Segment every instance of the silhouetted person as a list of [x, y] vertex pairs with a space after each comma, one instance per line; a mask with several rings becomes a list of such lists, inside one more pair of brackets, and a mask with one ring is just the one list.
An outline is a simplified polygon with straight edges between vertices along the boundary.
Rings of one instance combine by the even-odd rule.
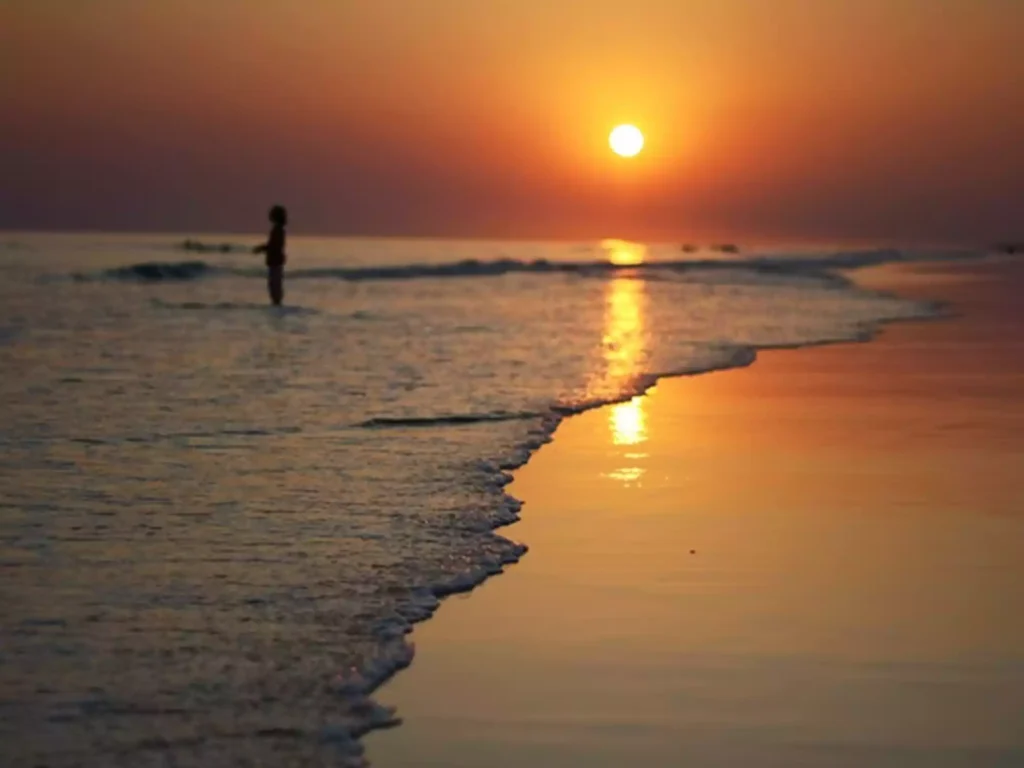
[[287, 210], [282, 206], [276, 205], [269, 211], [269, 219], [273, 225], [266, 243], [255, 247], [253, 253], [266, 253], [266, 264], [268, 268], [268, 290], [272, 303], [276, 306], [281, 304], [283, 297], [283, 271], [286, 260], [285, 248], [287, 217]]

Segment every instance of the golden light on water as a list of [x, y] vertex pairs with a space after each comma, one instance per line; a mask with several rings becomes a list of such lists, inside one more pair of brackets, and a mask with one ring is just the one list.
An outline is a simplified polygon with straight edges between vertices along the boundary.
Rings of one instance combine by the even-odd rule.
[[626, 277], [618, 277], [609, 281], [606, 291], [605, 328], [603, 339], [603, 353], [605, 365], [604, 380], [608, 386], [618, 392], [630, 386], [644, 373], [646, 342], [645, 312], [646, 306], [646, 286], [643, 280]]
[[[647, 371], [646, 283], [641, 279], [630, 277], [620, 277], [610, 280], [606, 287], [605, 324], [602, 346], [605, 369], [601, 378], [601, 386], [604, 391], [619, 392], [634, 385]], [[648, 428], [645, 397], [639, 396], [613, 406], [609, 410], [609, 432], [612, 445], [620, 449], [623, 464], [607, 475], [612, 479], [630, 485], [640, 482], [646, 471], [642, 461], [647, 455], [636, 448], [648, 440]], [[604, 244], [613, 263], [635, 264], [642, 263], [646, 254], [642, 245], [617, 241], [609, 241]]]
[[601, 242], [602, 249], [606, 252], [609, 262], [616, 265], [623, 266], [639, 265], [646, 261], [646, 248], [644, 244], [612, 239], [607, 239]]
[[643, 397], [635, 397], [628, 401], [614, 405], [611, 409], [609, 418], [612, 440], [615, 445], [638, 445], [647, 441], [647, 428]]

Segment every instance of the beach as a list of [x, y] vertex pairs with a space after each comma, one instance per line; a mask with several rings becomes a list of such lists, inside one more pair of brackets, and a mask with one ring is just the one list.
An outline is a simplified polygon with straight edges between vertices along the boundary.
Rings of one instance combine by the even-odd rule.
[[891, 325], [869, 343], [761, 352], [751, 367], [661, 381], [648, 395], [567, 418], [505, 490], [524, 503], [520, 521], [500, 532], [531, 548], [523, 560], [467, 595], [445, 599], [436, 615], [413, 631], [416, 660], [375, 695], [404, 721], [367, 739], [367, 755], [374, 766], [773, 766], [1018, 766], [1024, 763], [1024, 347], [1019, 331], [1022, 311], [1013, 305], [1024, 283], [1019, 260], [988, 264], [885, 267], [857, 274], [858, 284], [949, 304], [953, 318]]
[[[890, 249], [827, 251], [794, 247], [757, 254], [685, 253], [672, 244], [294, 238], [284, 307], [266, 306], [266, 272], [243, 237], [26, 233], [0, 243], [0, 568], [0, 763], [11, 766], [296, 764], [334, 766], [388, 765], [597, 764], [601, 761], [796, 764], [795, 748], [814, 766], [862, 750], [918, 749], [929, 760], [954, 739], [968, 759], [1013, 753], [1020, 687], [1020, 444], [1019, 263], [993, 264], [981, 252]], [[901, 324], [936, 317], [935, 298], [950, 298], [961, 318]], [[919, 711], [917, 731], [901, 719]]]
[[497, 767], [1024, 768], [1024, 218], [1024, 58], [1019, 53], [1024, 0], [766, 0], [249, 2], [0, 2], [5, 80], [0, 193], [0, 768]]

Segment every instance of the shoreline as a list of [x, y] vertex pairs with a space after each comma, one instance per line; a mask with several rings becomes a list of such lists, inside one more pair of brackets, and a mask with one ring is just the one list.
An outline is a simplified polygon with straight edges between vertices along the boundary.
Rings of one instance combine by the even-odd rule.
[[[919, 300], [934, 300], [936, 292], [928, 279], [923, 279], [921, 265], [874, 268], [867, 272], [859, 273], [856, 282], [869, 290], [879, 290]], [[864, 337], [853, 340], [835, 341], [826, 341], [816, 344], [758, 350], [757, 354], [758, 360], [764, 355], [774, 355], [779, 351], [810, 347], [814, 349], [827, 349], [865, 342], [870, 343], [879, 337], [887, 335], [891, 329], [921, 325], [933, 325], [936, 319], [951, 320], [955, 324], [959, 315], [956, 301], [950, 301], [947, 296], [940, 304], [931, 302], [938, 312], [935, 316], [892, 321], [883, 321], [866, 328]], [[552, 442], [555, 431], [561, 432], [571, 422], [610, 410], [638, 399], [649, 398], [649, 392], [655, 392], [664, 385], [706, 377], [681, 374], [676, 376], [660, 377], [644, 386], [644, 394], [616, 403], [612, 403], [570, 414], [559, 414], [556, 421], [541, 444]], [[399, 681], [406, 681], [409, 676], [416, 674], [417, 664], [412, 671], [391, 680], [386, 678], [382, 685], [373, 691], [372, 698], [388, 700]], [[933, 271], [943, 276], [939, 279], [947, 279], [951, 273], [973, 269], [1000, 269], [998, 262], [995, 267], [972, 265], [938, 265]], [[451, 601], [443, 599], [470, 590], [485, 589], [491, 584], [503, 581], [489, 579], [485, 576], [482, 582], [438, 596], [438, 605], [443, 601], [447, 606]], [[393, 720], [387, 725], [396, 725], [417, 714], [404, 701], [399, 701], [398, 720]], [[427, 616], [416, 621], [410, 649], [422, 633], [421, 627], [432, 626], [438, 621], [444, 621], [444, 614], [439, 618], [435, 617], [435, 622], [421, 623]], [[520, 475], [537, 454], [534, 447], [524, 463], [512, 469], [515, 474], [513, 485], [518, 484]], [[508, 489], [507, 484], [503, 491], [506, 503], [516, 510], [522, 503]], [[495, 534], [507, 538], [503, 529], [512, 525], [523, 526], [523, 521], [517, 514], [516, 519], [495, 528]], [[370, 757], [377, 751], [377, 741], [395, 738], [395, 733], [376, 739], [370, 746]], [[745, 368], [729, 367], [718, 371], [718, 376], [728, 376]], [[391, 762], [374, 760], [374, 764], [390, 766]], [[516, 538], [525, 538], [527, 543], [532, 544], [529, 537], [520, 535]], [[514, 573], [520, 569], [512, 569], [509, 573]], [[431, 608], [430, 615], [435, 612]]]
[[[522, 522], [521, 511], [525, 501], [505, 490], [515, 482], [515, 475], [533, 460], [539, 450], [554, 440], [557, 432], [566, 421], [645, 397], [663, 382], [739, 370], [754, 366], [762, 354], [871, 343], [889, 327], [904, 324], [940, 322], [956, 316], [946, 302], [935, 301], [923, 294], [912, 298], [927, 307], [931, 313], [918, 316], [885, 318], [863, 324], [856, 337], [828, 339], [807, 343], [755, 346], [735, 345], [732, 358], [718, 366], [692, 371], [681, 371], [647, 375], [632, 392], [619, 398], [588, 404], [575, 408], [551, 408], [548, 414], [539, 417], [541, 421], [537, 439], [515, 448], [522, 456], [513, 463], [499, 466], [500, 503], [501, 517], [489, 531], [509, 545], [507, 556], [472, 573], [463, 575], [450, 583], [417, 588], [418, 601], [398, 607], [405, 622], [396, 638], [399, 643], [381, 663], [361, 671], [355, 680], [336, 680], [336, 690], [349, 698], [345, 706], [349, 712], [361, 712], [361, 722], [349, 729], [349, 736], [358, 743], [374, 733], [400, 728], [404, 720], [395, 708], [378, 702], [380, 691], [388, 686], [395, 677], [413, 664], [416, 652], [415, 642], [408, 639], [419, 626], [433, 618], [448, 599], [468, 596], [521, 561], [529, 551], [529, 544], [506, 537], [504, 531]], [[913, 270], [920, 262], [889, 264], [859, 269], [860, 273]], [[850, 278], [861, 289], [904, 298], [883, 284], [874, 288]]]

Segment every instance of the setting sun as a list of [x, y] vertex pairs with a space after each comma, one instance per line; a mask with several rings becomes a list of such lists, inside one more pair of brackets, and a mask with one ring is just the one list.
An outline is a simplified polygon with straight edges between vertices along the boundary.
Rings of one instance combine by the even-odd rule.
[[635, 157], [644, 147], [644, 137], [642, 133], [636, 126], [628, 125], [620, 125], [613, 129], [609, 137], [609, 144], [615, 153], [623, 157]]

